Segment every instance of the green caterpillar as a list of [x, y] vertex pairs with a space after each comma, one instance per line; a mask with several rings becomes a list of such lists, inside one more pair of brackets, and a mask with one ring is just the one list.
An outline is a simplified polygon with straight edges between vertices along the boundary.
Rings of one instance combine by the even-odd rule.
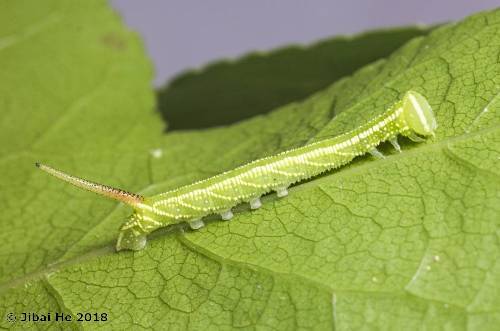
[[276, 191], [278, 197], [285, 197], [288, 193], [287, 188], [292, 184], [346, 164], [356, 157], [368, 153], [378, 158], [384, 157], [376, 148], [381, 142], [390, 141], [397, 150], [401, 151], [397, 139], [398, 135], [406, 136], [414, 141], [424, 141], [420, 136], [433, 136], [437, 126], [436, 119], [430, 106], [425, 97], [414, 91], [408, 91], [405, 96], [382, 114], [356, 129], [344, 134], [283, 152], [274, 156], [263, 158], [207, 179], [150, 197], [145, 197], [69, 175], [45, 165], [37, 163], [36, 166], [54, 176], [81, 188], [121, 201], [133, 207], [134, 211], [127, 221], [121, 226], [116, 246], [117, 251], [124, 249], [141, 250], [146, 246], [146, 236], [154, 230], [172, 224], [187, 221], [193, 230], [204, 226], [203, 217], [212, 214], [220, 214], [223, 220], [230, 220], [233, 216], [231, 209], [242, 202], [249, 202], [251, 209], [256, 209], [261, 206], [260, 197], [271, 191]]

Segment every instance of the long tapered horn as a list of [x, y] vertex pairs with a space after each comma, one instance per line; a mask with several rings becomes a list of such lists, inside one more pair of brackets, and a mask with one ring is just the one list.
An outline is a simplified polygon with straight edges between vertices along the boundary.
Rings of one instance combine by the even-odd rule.
[[121, 189], [115, 188], [90, 181], [74, 176], [65, 173], [43, 164], [37, 162], [35, 164], [37, 167], [53, 176], [58, 178], [75, 186], [98, 194], [113, 199], [123, 202], [134, 207], [135, 206], [143, 201], [144, 197], [136, 194], [125, 191]]

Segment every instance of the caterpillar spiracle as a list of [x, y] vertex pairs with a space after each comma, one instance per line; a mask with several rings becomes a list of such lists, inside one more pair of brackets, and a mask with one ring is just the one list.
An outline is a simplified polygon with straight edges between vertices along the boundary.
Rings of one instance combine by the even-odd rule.
[[437, 126], [436, 120], [432, 110], [425, 97], [415, 91], [408, 91], [404, 97], [380, 115], [358, 128], [335, 137], [326, 139], [268, 157], [262, 158], [218, 175], [150, 197], [146, 197], [72, 176], [40, 163], [36, 163], [37, 167], [56, 177], [76, 186], [125, 203], [131, 206], [134, 210], [132, 214], [121, 227], [116, 246], [117, 251], [124, 249], [141, 250], [146, 246], [146, 236], [154, 230], [176, 223], [187, 222], [193, 230], [204, 226], [203, 217], [212, 214], [220, 214], [223, 220], [229, 220], [233, 217], [232, 208], [243, 202], [249, 203], [252, 210], [261, 207], [260, 196], [275, 190], [279, 198], [288, 195], [287, 188], [293, 184], [346, 164], [358, 156], [369, 153], [378, 158], [384, 158], [383, 154], [377, 150], [376, 146], [385, 141], [391, 142], [395, 149], [401, 152], [396, 136], [401, 135], [418, 142], [423, 141], [422, 137], [433, 136]]

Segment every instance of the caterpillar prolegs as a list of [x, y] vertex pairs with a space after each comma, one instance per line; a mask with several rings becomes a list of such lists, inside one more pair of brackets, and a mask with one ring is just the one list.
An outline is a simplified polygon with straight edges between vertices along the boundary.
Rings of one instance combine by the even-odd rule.
[[215, 176], [163, 193], [149, 197], [145, 197], [69, 175], [45, 165], [37, 163], [38, 167], [52, 175], [81, 188], [121, 201], [131, 206], [135, 211], [121, 227], [116, 246], [117, 251], [124, 249], [141, 250], [146, 246], [146, 236], [154, 230], [175, 223], [187, 221], [193, 230], [204, 226], [203, 217], [212, 214], [220, 214], [223, 220], [230, 220], [233, 216], [231, 209], [240, 203], [249, 202], [251, 210], [261, 207], [260, 197], [268, 192], [275, 191], [278, 197], [285, 197], [288, 193], [287, 188], [293, 184], [346, 164], [358, 156], [369, 153], [378, 158], [384, 157], [375, 147], [385, 141], [390, 141], [397, 151], [402, 151], [396, 139], [398, 135], [406, 136], [414, 141], [423, 141], [423, 137], [434, 135], [437, 124], [432, 110], [425, 97], [414, 91], [408, 91], [402, 99], [383, 113], [365, 124], [351, 131], [335, 137], [326, 139], [280, 153], [276, 155], [260, 159]]

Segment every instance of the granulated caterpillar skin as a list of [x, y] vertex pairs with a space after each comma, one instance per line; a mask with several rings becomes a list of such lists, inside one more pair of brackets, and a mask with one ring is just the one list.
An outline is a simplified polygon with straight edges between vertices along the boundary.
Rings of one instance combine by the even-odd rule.
[[283, 152], [273, 156], [260, 159], [207, 179], [150, 197], [145, 197], [69, 175], [45, 165], [37, 163], [38, 167], [55, 176], [74, 185], [128, 204], [134, 208], [134, 212], [121, 227], [116, 247], [118, 251], [123, 249], [140, 250], [146, 246], [146, 235], [156, 229], [172, 224], [187, 221], [193, 230], [203, 226], [202, 217], [212, 214], [220, 214], [223, 220], [230, 220], [233, 216], [230, 208], [247, 201], [253, 210], [261, 206], [260, 196], [275, 190], [279, 198], [288, 195], [287, 188], [292, 184], [315, 176], [348, 163], [358, 156], [369, 153], [378, 158], [384, 157], [375, 147], [383, 142], [389, 140], [397, 150], [401, 151], [397, 139], [398, 135], [406, 136], [415, 141], [424, 141], [420, 136], [434, 135], [437, 125], [432, 109], [425, 98], [417, 92], [409, 91], [405, 96], [382, 114], [356, 129], [344, 134]]

